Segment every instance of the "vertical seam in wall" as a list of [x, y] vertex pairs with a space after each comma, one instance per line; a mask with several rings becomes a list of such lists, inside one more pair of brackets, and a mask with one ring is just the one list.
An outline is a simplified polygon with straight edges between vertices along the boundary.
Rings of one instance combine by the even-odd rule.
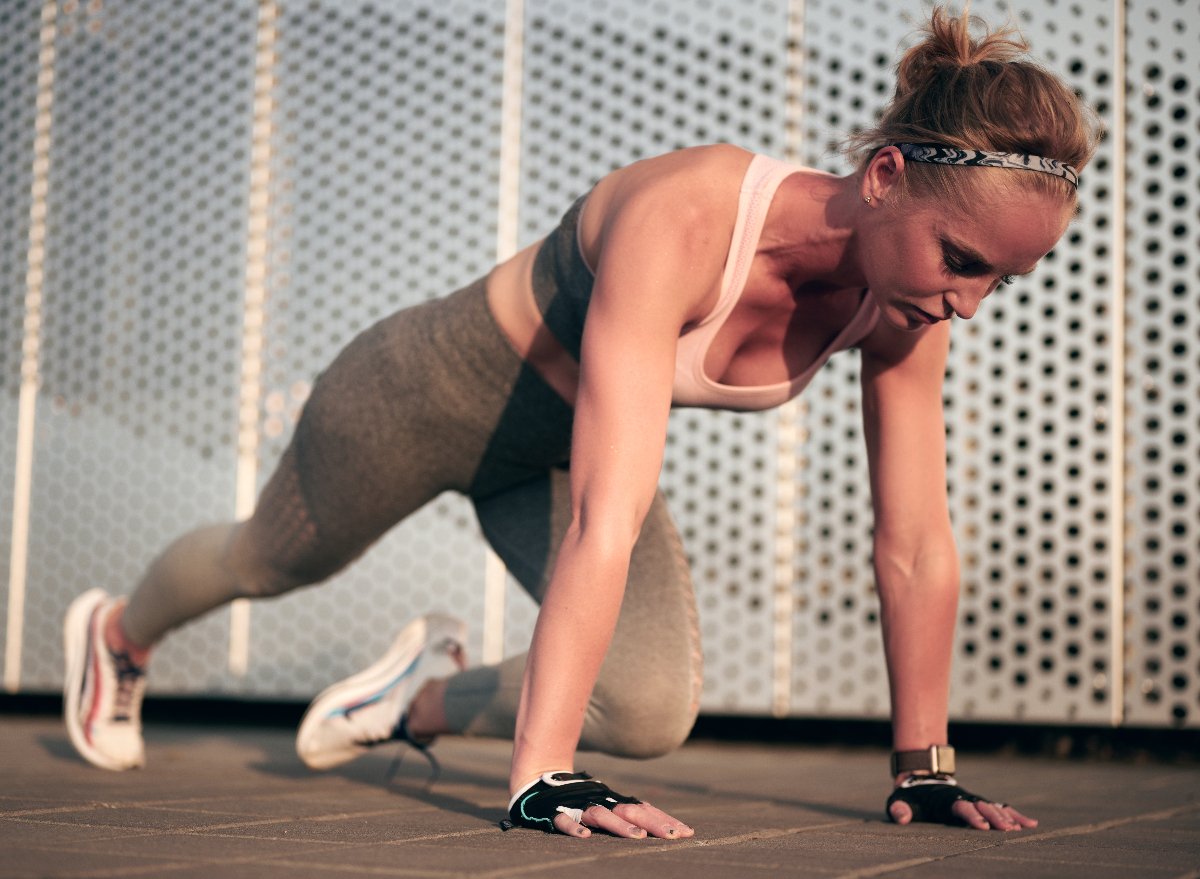
[[20, 686], [25, 598], [27, 574], [36, 403], [40, 380], [40, 337], [45, 235], [51, 136], [57, 3], [49, 0], [42, 6], [35, 126], [25, 304], [15, 466], [12, 533], [5, 652], [4, 687], [9, 692], [16, 692]]
[[1125, 456], [1126, 450], [1125, 427], [1125, 287], [1126, 259], [1125, 248], [1126, 150], [1125, 0], [1114, 0], [1114, 82], [1113, 124], [1111, 129], [1113, 180], [1113, 266], [1111, 316], [1112, 358], [1111, 503], [1110, 565], [1111, 645], [1110, 673], [1111, 681], [1111, 722], [1115, 727], [1124, 720], [1125, 678], [1125, 537], [1126, 515]]
[[[801, 440], [802, 421], [806, 408], [798, 398], [783, 405], [778, 411], [775, 501], [775, 537], [773, 617], [772, 714], [777, 717], [787, 716], [791, 710], [794, 599], [796, 538], [796, 481], [799, 469], [798, 444]], [[803, 141], [802, 124], [804, 0], [791, 0], [788, 5], [786, 94], [785, 121], [785, 160], [798, 164]]]
[[[507, 0], [505, 17], [501, 103], [500, 150], [498, 167], [496, 263], [504, 262], [516, 253], [518, 241], [522, 109], [524, 10], [524, 0]], [[503, 659], [505, 612], [505, 595], [507, 572], [503, 562], [492, 549], [486, 546], [482, 660], [484, 664], [497, 664]]]
[[[277, 6], [273, 0], [262, 0], [259, 5], [256, 48], [252, 131], [246, 278], [244, 302], [242, 360], [239, 402], [238, 454], [236, 476], [235, 519], [248, 519], [254, 511], [257, 485], [259, 435], [264, 313], [265, 309], [269, 221], [271, 148]], [[245, 676], [249, 660], [249, 603], [247, 599], [237, 599], [231, 604], [229, 654], [229, 670], [233, 675]]]

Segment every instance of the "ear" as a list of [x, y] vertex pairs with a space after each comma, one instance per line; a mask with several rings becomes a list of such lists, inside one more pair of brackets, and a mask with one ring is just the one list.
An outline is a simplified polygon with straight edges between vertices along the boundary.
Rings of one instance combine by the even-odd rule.
[[885, 146], [878, 151], [869, 163], [863, 175], [861, 195], [867, 203], [886, 203], [889, 197], [894, 197], [900, 184], [905, 166], [905, 158], [896, 146]]

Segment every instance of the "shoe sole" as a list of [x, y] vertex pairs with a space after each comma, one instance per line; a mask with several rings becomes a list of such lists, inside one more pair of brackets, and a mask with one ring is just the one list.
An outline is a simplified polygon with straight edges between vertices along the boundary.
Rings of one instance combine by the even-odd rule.
[[[71, 743], [82, 757], [95, 766], [112, 771], [122, 771], [132, 767], [109, 759], [90, 744], [85, 733], [82, 720], [75, 709], [77, 705], [86, 675], [91, 622], [96, 609], [111, 597], [99, 587], [87, 591], [72, 602], [64, 620], [64, 647], [66, 671], [63, 694], [64, 718]], [[81, 630], [83, 638], [74, 637]]]
[[353, 753], [332, 755], [320, 752], [306, 756], [304, 743], [330, 714], [349, 705], [367, 700], [396, 685], [398, 677], [413, 663], [429, 640], [430, 630], [446, 627], [449, 636], [460, 644], [465, 640], [465, 625], [456, 619], [440, 614], [431, 614], [415, 620], [402, 630], [382, 657], [365, 670], [328, 687], [315, 698], [303, 716], [297, 735], [296, 749], [303, 762], [311, 769], [322, 770], [333, 768], [353, 760], [370, 750], [369, 746], [362, 746]]

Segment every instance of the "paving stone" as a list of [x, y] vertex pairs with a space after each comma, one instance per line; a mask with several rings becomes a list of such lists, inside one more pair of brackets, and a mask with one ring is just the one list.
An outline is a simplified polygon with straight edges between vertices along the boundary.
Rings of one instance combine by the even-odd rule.
[[639, 795], [694, 825], [698, 835], [686, 841], [627, 841], [599, 834], [586, 841], [522, 830], [503, 833], [497, 827], [507, 804], [507, 764], [511, 746], [504, 742], [448, 738], [437, 744], [443, 775], [432, 785], [428, 766], [410, 751], [393, 776], [395, 749], [373, 754], [331, 772], [311, 773], [295, 757], [292, 734], [284, 730], [148, 726], [148, 767], [141, 772], [109, 773], [88, 766], [74, 755], [55, 719], [0, 718], [0, 877], [253, 877], [257, 879], [360, 876], [488, 877], [552, 876], [681, 879], [736, 877], [1012, 877], [1140, 877], [1178, 879], [1200, 869], [1200, 769], [1193, 767], [1070, 762], [972, 754], [963, 756], [962, 783], [974, 791], [1007, 799], [1041, 821], [1037, 830], [1006, 834], [932, 825], [896, 826], [882, 816], [889, 785], [885, 751], [867, 748], [695, 743], [659, 760], [638, 762], [585, 753], [578, 763], [622, 791]]

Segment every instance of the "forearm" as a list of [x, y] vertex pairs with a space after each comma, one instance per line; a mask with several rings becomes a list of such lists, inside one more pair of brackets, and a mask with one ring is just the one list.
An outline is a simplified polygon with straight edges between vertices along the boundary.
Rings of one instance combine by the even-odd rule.
[[914, 750], [947, 743], [948, 697], [959, 584], [958, 562], [952, 539], [935, 542], [941, 545], [924, 552], [910, 565], [895, 565], [886, 551], [876, 550], [876, 576], [881, 603], [881, 618], [891, 697], [894, 746], [895, 750]]
[[602, 540], [583, 538], [573, 526], [563, 541], [537, 621], [527, 661], [516, 728], [509, 784], [513, 791], [544, 772], [571, 768], [590, 696], [616, 626], [624, 590], [632, 545], [605, 545]]

